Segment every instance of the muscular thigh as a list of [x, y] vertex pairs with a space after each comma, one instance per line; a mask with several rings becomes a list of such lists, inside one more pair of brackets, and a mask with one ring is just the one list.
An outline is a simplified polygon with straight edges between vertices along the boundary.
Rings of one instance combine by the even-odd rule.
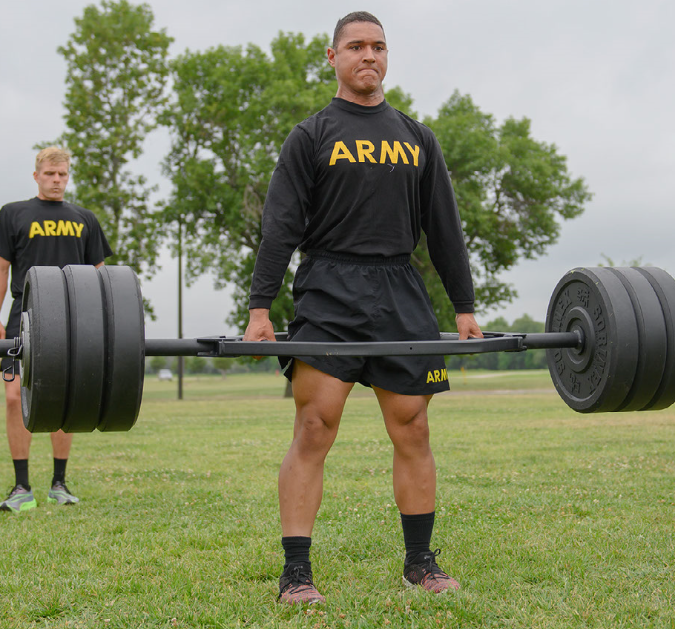
[[396, 393], [376, 387], [373, 387], [380, 405], [385, 422], [389, 425], [395, 426], [408, 424], [416, 419], [420, 419], [426, 422], [428, 405], [433, 396], [431, 395], [405, 395]]
[[293, 366], [293, 376], [292, 380], [293, 394], [296, 406], [296, 413], [297, 421], [303, 422], [320, 421], [330, 428], [337, 428], [347, 398], [354, 385], [344, 382], [309, 365], [301, 360], [295, 359]]

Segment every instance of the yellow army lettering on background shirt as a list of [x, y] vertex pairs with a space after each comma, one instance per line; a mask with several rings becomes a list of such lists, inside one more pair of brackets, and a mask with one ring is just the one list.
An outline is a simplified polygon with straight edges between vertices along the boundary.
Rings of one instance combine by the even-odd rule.
[[[380, 145], [379, 156], [379, 160], [373, 155], [376, 151], [376, 147], [371, 141], [365, 140], [354, 140], [355, 150], [353, 153], [343, 141], [336, 141], [329, 162], [329, 166], [334, 166], [338, 160], [346, 159], [351, 163], [361, 162], [380, 163], [398, 164], [399, 159], [405, 164], [411, 163], [403, 147], [405, 146], [409, 152], [415, 167], [419, 167], [419, 159], [420, 147], [417, 145], [412, 146], [407, 142], [402, 143], [397, 140], [390, 144], [387, 140], [383, 140]], [[355, 151], [357, 157], [353, 156]]]
[[447, 369], [443, 368], [445, 369], [429, 371], [427, 377], [426, 384], [430, 383], [446, 381], [448, 380]]
[[73, 236], [80, 238], [85, 224], [71, 221], [67, 221], [59, 220], [58, 222], [49, 220], [44, 220], [42, 225], [36, 221], [32, 222], [30, 227], [29, 238], [36, 236]]

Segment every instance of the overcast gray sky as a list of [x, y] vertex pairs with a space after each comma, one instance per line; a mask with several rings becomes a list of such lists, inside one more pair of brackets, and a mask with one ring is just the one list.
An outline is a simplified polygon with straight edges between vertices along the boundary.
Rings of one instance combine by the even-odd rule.
[[[454, 0], [382, 1], [323, 3], [312, 1], [230, 0], [151, 0], [156, 26], [175, 38], [171, 55], [215, 46], [254, 43], [266, 48], [279, 31], [301, 32], [310, 37], [319, 33], [332, 33], [336, 20], [352, 10], [369, 10], [383, 21], [390, 51], [387, 87], [398, 85], [413, 96], [419, 115], [433, 114], [455, 89], [471, 95], [477, 105], [500, 121], [509, 116], [531, 118], [533, 137], [558, 146], [574, 176], [583, 176], [595, 196], [582, 217], [564, 224], [560, 241], [541, 259], [522, 263], [503, 277], [514, 285], [521, 296], [512, 304], [483, 318], [483, 322], [501, 313], [510, 321], [525, 313], [543, 322], [550, 293], [566, 271], [577, 266], [596, 266], [606, 255], [618, 262], [640, 258], [675, 275], [675, 214], [671, 181], [675, 166], [675, 3], [669, 0]], [[35, 196], [33, 145], [57, 137], [63, 130], [65, 62], [56, 50], [74, 31], [74, 21], [91, 2], [32, 0], [3, 3], [0, 19], [0, 108], [2, 193], [0, 204]], [[226, 291], [214, 291], [206, 277], [185, 293], [184, 334], [190, 336], [234, 333], [223, 322], [231, 304]], [[147, 325], [148, 338], [176, 336], [176, 262], [166, 255], [156, 279], [143, 285], [144, 294], [154, 303], [160, 319]], [[150, 180], [164, 186], [158, 165], [169, 145], [165, 137], [154, 135], [139, 166]], [[9, 304], [3, 305], [1, 318], [6, 319]]]

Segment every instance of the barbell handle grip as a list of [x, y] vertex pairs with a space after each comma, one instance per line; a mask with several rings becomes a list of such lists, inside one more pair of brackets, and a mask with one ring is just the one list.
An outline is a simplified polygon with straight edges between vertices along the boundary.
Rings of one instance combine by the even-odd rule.
[[146, 355], [172, 356], [177, 355], [194, 355], [196, 346], [204, 349], [196, 355], [208, 357], [269, 356], [400, 356], [416, 355], [420, 356], [470, 354], [505, 351], [522, 351], [522, 335], [502, 334], [492, 333], [489, 338], [460, 340], [456, 334], [450, 338], [422, 341], [352, 342], [313, 342], [291, 341], [278, 342], [260, 341], [243, 341], [241, 337], [208, 337], [197, 339], [155, 339], [146, 341]]

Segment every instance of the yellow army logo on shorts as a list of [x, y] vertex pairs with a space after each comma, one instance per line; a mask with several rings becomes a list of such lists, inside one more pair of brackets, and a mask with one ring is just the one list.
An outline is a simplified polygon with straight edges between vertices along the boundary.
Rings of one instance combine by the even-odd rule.
[[35, 221], [31, 223], [29, 235], [31, 239], [35, 236], [73, 236], [80, 238], [85, 224], [71, 221], [67, 221], [59, 220], [58, 222], [49, 220], [46, 220], [41, 224]]
[[447, 370], [445, 369], [429, 371], [427, 377], [426, 384], [430, 383], [446, 381], [448, 380]]

